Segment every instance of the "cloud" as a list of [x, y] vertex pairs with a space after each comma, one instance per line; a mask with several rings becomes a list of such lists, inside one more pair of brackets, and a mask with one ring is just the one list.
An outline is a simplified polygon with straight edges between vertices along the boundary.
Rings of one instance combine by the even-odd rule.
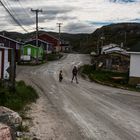
[[69, 23], [65, 26], [64, 25], [63, 30], [68, 32], [71, 33], [92, 33], [93, 31], [94, 29], [95, 31], [95, 27], [90, 25], [86, 23], [76, 22], [75, 23], [71, 22]]
[[[62, 31], [75, 33], [84, 32], [93, 32], [96, 28], [113, 23], [128, 22], [139, 22], [140, 16], [140, 0], [85, 0], [87, 1], [81, 0], [68, 0], [70, 1], [64, 0], [10, 0], [1, 0], [4, 4], [10, 11], [14, 16], [24, 27], [30, 31], [31, 31], [36, 28], [35, 27], [35, 13], [31, 12], [31, 8], [36, 9], [41, 9], [44, 11], [41, 13], [39, 13], [39, 26], [41, 27], [45, 27], [48, 29], [53, 29], [53, 31], [58, 31], [58, 28], [56, 24], [58, 22], [63, 22]], [[23, 32], [21, 28], [13, 22], [11, 17], [6, 12], [2, 6], [0, 6], [0, 13], [1, 11], [0, 20], [1, 18], [0, 23], [1, 29], [6, 29]]]
[[137, 2], [137, 0], [110, 0], [110, 2], [121, 3], [126, 3]]

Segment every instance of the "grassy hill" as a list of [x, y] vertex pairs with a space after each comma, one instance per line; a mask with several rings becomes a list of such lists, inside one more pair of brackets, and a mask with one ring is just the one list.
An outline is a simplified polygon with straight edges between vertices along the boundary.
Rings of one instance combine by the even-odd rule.
[[[140, 24], [138, 23], [120, 23], [118, 24], [113, 24], [105, 26], [102, 27], [98, 29], [91, 34], [77, 34], [61, 33], [61, 38], [70, 42], [70, 43], [73, 47], [73, 50], [79, 52], [84, 53], [88, 53], [94, 50], [96, 50], [97, 46], [101, 46], [102, 42], [100, 37], [104, 36], [104, 42], [103, 40], [104, 45], [111, 43], [114, 43], [121, 44], [122, 41], [124, 43], [124, 47], [129, 48], [130, 48], [139, 41], [140, 41]], [[16, 40], [23, 41], [24, 41], [34, 36], [35, 36], [35, 32], [27, 33], [28, 34], [23, 34], [15, 32], [10, 32], [2, 31], [4, 32], [0, 32], [0, 34], [4, 34], [6, 36]], [[54, 32], [46, 32], [48, 33], [53, 36], [58, 37], [58, 33]], [[39, 34], [44, 33], [45, 33], [45, 31], [40, 31]]]

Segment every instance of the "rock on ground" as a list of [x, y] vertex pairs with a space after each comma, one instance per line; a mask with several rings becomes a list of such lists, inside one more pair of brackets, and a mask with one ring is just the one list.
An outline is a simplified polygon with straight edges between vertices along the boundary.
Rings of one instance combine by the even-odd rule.
[[11, 132], [11, 128], [8, 126], [4, 124], [0, 123], [0, 140], [13, 140], [12, 137]]
[[0, 107], [0, 122], [4, 123], [5, 124], [9, 125], [15, 128], [16, 127], [20, 125], [21, 125], [22, 121], [22, 119], [17, 112], [15, 112], [12, 110], [8, 108], [1, 106]]

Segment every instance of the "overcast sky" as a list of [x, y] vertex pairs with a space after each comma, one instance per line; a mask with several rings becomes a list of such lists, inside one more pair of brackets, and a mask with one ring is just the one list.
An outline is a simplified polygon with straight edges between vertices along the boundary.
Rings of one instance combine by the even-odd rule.
[[[62, 32], [73, 33], [90, 33], [94, 31], [96, 29], [104, 25], [107, 25], [112, 23], [129, 22], [140, 22], [140, 0], [1, 0], [1, 1], [19, 23], [29, 32], [35, 30], [35, 13], [31, 12], [31, 8], [36, 9], [41, 9], [44, 11], [41, 13], [39, 13], [39, 27], [44, 29], [48, 31], [53, 31], [58, 32], [58, 28], [56, 23], [60, 23], [59, 22], [63, 23], [61, 30]], [[24, 32], [22, 28], [19, 27], [10, 16], [1, 4], [0, 9], [0, 30], [2, 30]]]

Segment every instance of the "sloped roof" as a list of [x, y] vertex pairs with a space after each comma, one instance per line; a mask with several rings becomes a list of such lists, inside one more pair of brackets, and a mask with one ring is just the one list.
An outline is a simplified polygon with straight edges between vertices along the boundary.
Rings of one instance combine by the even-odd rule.
[[[53, 44], [46, 41], [39, 39], [37, 40], [46, 44]], [[33, 41], [36, 41], [36, 39], [32, 39], [25, 42], [26, 43]]]
[[43, 33], [39, 35], [39, 37], [44, 36], [48, 36], [58, 41], [59, 41], [59, 39], [47, 33]]
[[21, 44], [22, 44], [22, 43], [12, 39], [2, 35], [0, 35], [0, 37], [4, 38], [16, 43]]
[[40, 47], [33, 46], [35, 45], [27, 44], [22, 46], [25, 47], [29, 47], [38, 48]]
[[0, 49], [5, 49], [8, 50], [13, 48], [4, 47], [0, 46]]

